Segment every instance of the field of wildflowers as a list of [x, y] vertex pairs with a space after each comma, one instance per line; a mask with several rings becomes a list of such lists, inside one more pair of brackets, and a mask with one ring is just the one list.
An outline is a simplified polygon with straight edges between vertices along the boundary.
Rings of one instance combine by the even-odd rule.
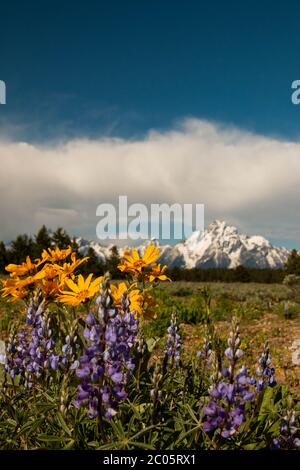
[[5, 267], [10, 276], [2, 281], [2, 296], [10, 303], [23, 301], [24, 317], [21, 308], [16, 321], [11, 325], [2, 360], [3, 365], [0, 377], [0, 449], [7, 449], [222, 449], [300, 449], [299, 405], [287, 386], [277, 383], [276, 374], [268, 344], [262, 344], [255, 364], [247, 364], [237, 316], [233, 316], [226, 340], [219, 337], [211, 311], [210, 296], [206, 290], [202, 292], [205, 307], [199, 319], [195, 313], [194, 323], [201, 322], [203, 333], [199, 339], [200, 347], [187, 357], [182, 354], [182, 333], [179, 319], [184, 313], [174, 308], [170, 314], [163, 313], [165, 322], [160, 325], [166, 329], [161, 350], [157, 354], [157, 342], [152, 334], [160, 320], [156, 294], [159, 283], [170, 282], [165, 267], [157, 264], [160, 249], [150, 244], [142, 256], [134, 249], [125, 253], [119, 265], [119, 270], [127, 275], [126, 281], [112, 284], [109, 273], [95, 279], [92, 273], [85, 278], [76, 271], [86, 259], [77, 259], [72, 249], [49, 248], [43, 251], [40, 258], [33, 261], [28, 256], [25, 263]]

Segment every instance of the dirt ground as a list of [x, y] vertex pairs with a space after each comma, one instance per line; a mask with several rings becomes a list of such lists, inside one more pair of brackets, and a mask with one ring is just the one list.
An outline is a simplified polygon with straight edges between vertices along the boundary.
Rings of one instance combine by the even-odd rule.
[[[245, 320], [240, 323], [240, 329], [245, 362], [250, 364], [255, 364], [265, 342], [269, 343], [273, 364], [276, 370], [276, 377], [278, 382], [282, 384], [288, 384], [292, 389], [300, 401], [300, 317], [290, 320], [286, 320], [275, 314], [266, 314], [260, 319]], [[183, 343], [184, 347], [184, 353], [189, 354], [194, 353], [201, 345], [203, 334], [198, 326], [186, 325], [181, 325], [184, 339]], [[219, 336], [225, 340], [230, 329], [230, 321], [217, 321], [214, 325]], [[294, 344], [298, 339], [299, 345]]]

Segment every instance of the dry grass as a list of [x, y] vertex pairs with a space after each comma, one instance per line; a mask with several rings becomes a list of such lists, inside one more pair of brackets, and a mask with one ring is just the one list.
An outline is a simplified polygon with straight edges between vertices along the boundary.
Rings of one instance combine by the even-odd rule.
[[[286, 320], [275, 314], [270, 313], [265, 315], [260, 319], [246, 320], [242, 320], [240, 326], [242, 341], [242, 345], [245, 355], [245, 362], [254, 365], [262, 349], [263, 344], [267, 341], [269, 343], [274, 365], [276, 369], [276, 376], [279, 383], [284, 384], [288, 384], [296, 393], [300, 400], [300, 365], [296, 365], [292, 363], [292, 352], [291, 348], [293, 341], [300, 339], [300, 317], [290, 320]], [[186, 325], [181, 325], [184, 338], [184, 353], [189, 356], [199, 349], [202, 342], [203, 330], [200, 326]], [[230, 321], [219, 321], [215, 322], [215, 330], [221, 338], [226, 339], [230, 326]]]

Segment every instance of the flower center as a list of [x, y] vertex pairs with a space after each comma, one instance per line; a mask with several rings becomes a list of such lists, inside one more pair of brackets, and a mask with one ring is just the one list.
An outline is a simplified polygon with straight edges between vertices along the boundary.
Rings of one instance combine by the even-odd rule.
[[89, 297], [89, 293], [88, 290], [85, 290], [81, 292], [78, 295], [78, 299], [83, 302], [85, 300]]

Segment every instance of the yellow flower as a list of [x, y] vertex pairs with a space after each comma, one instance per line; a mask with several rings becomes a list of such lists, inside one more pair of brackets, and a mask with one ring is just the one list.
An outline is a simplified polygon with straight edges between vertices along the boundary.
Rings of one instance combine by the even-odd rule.
[[15, 264], [9, 264], [9, 265], [5, 267], [6, 271], [10, 272], [12, 277], [21, 276], [33, 271], [36, 269], [36, 265], [31, 261], [29, 256], [26, 257], [26, 262], [23, 263], [19, 265]]
[[48, 250], [43, 250], [42, 254], [42, 258], [41, 262], [47, 261], [54, 262], [64, 261], [72, 252], [72, 248], [70, 246], [66, 249], [60, 249], [58, 246], [54, 249], [48, 248]]
[[19, 298], [24, 298], [26, 294], [26, 290], [24, 289], [20, 289], [18, 286], [19, 281], [20, 283], [20, 278], [12, 278], [14, 279], [9, 279], [1, 281], [3, 286], [1, 290], [2, 294], [2, 297], [5, 298], [9, 296], [13, 296], [12, 297], [9, 301], [13, 301], [18, 299]]
[[[49, 248], [43, 251], [42, 256], [33, 263], [27, 255], [26, 263], [18, 264], [10, 264], [5, 268], [10, 274], [10, 279], [2, 282], [1, 293], [3, 297], [9, 297], [11, 301], [27, 297], [32, 291], [34, 287], [38, 286], [42, 291], [45, 297], [55, 299], [60, 294], [68, 278], [75, 279], [74, 270], [89, 258], [88, 257], [78, 260], [76, 258], [76, 253], [72, 252], [72, 248], [62, 249], [56, 247], [55, 249]], [[71, 253], [71, 262], [57, 263], [65, 261]], [[93, 283], [88, 285], [88, 290], [90, 295], [94, 280]], [[26, 278], [23, 277], [27, 274]]]
[[125, 251], [123, 260], [118, 266], [119, 270], [123, 272], [129, 272], [135, 274], [141, 274], [143, 269], [149, 266], [156, 261], [159, 255], [160, 249], [154, 245], [149, 245], [146, 249], [143, 255], [142, 254], [141, 258], [138, 252], [134, 247], [131, 251]]
[[143, 299], [142, 304], [144, 317], [146, 318], [150, 318], [154, 319], [157, 318], [156, 308], [158, 307], [158, 303], [154, 300], [153, 296], [148, 291], [144, 291], [143, 294]]
[[45, 278], [51, 280], [55, 278], [55, 277], [59, 275], [59, 270], [57, 269], [57, 265], [52, 265], [54, 264], [46, 263], [40, 272], [43, 273]]
[[63, 286], [63, 285], [59, 279], [43, 279], [40, 285], [44, 298], [49, 299], [51, 298], [54, 299], [59, 295]]
[[149, 291], [144, 290], [142, 294], [142, 300], [143, 316], [146, 318], [157, 318], [157, 315], [156, 310], [158, 306], [158, 304], [152, 296]]
[[143, 299], [141, 294], [139, 290], [137, 289], [136, 289], [129, 291], [127, 286], [123, 281], [116, 286], [117, 285], [111, 285], [111, 290], [114, 301], [114, 303], [115, 307], [120, 308], [121, 308], [121, 302], [122, 296], [125, 292], [126, 293], [128, 294], [128, 298], [130, 302], [130, 309], [131, 311], [135, 310], [138, 316], [142, 314], [142, 303]]
[[29, 286], [27, 285], [33, 284], [42, 279], [45, 278], [45, 272], [41, 271], [32, 276], [28, 276], [27, 278], [20, 280], [19, 281], [19, 286], [24, 287]]
[[65, 283], [70, 290], [71, 291], [62, 291], [61, 295], [58, 296], [58, 300], [63, 303], [73, 306], [76, 306], [88, 300], [94, 296], [98, 292], [100, 283], [103, 277], [98, 277], [91, 282], [93, 274], [90, 274], [85, 280], [81, 274], [78, 277], [77, 285], [73, 280], [69, 279], [65, 279]]
[[61, 265], [55, 263], [53, 266], [55, 268], [62, 279], [62, 280], [67, 277], [74, 277], [74, 272], [77, 268], [79, 266], [83, 263], [88, 259], [90, 258], [86, 257], [82, 259], [76, 260], [76, 254], [72, 253], [71, 257], [72, 263], [64, 263], [61, 267]]
[[166, 265], [161, 268], [161, 265], [159, 264], [154, 264], [149, 275], [149, 281], [152, 282], [156, 280], [166, 281], [170, 281], [172, 280], [163, 273], [167, 270], [167, 266]]
[[135, 289], [135, 290], [130, 291], [129, 296], [130, 306], [130, 310], [133, 311], [133, 310], [136, 312], [137, 316], [141, 316], [142, 315], [143, 305], [143, 298], [139, 290]]
[[154, 245], [148, 245], [142, 257], [142, 261], [147, 265], [149, 265], [153, 263], [158, 258], [160, 251], [160, 249]]
[[9, 293], [3, 295], [3, 297], [10, 295], [10, 297], [11, 298], [7, 299], [7, 302], [11, 303], [16, 301], [24, 299], [28, 294], [28, 291], [25, 289], [19, 289], [15, 288], [17, 289], [11, 289]]
[[40, 281], [45, 275], [42, 271], [32, 276], [28, 276], [27, 278], [23, 279], [18, 278], [14, 278], [2, 281], [3, 288], [1, 289], [3, 298], [10, 296], [13, 297], [9, 300], [12, 301], [24, 298], [28, 293], [27, 287]]

